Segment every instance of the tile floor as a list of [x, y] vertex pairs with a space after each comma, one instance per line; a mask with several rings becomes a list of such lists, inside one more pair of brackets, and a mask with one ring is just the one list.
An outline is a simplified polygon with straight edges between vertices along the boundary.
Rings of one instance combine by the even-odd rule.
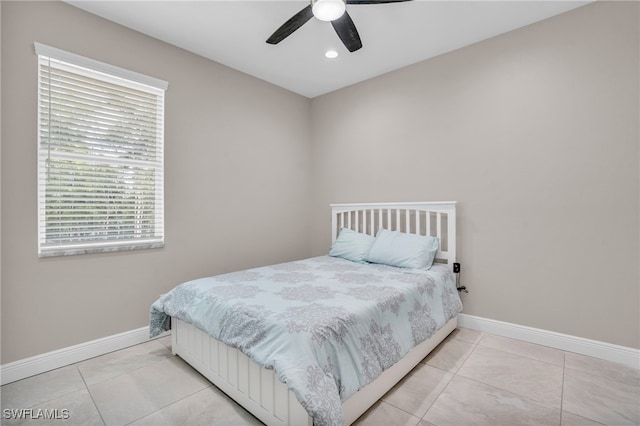
[[[440, 425], [640, 425], [640, 371], [610, 362], [467, 329], [457, 329], [407, 376], [357, 421], [356, 425], [416, 425], [421, 426]], [[170, 352], [170, 337], [165, 337], [6, 385], [1, 388], [2, 425], [56, 425], [261, 425], [258, 421]], [[69, 419], [48, 421], [40, 419], [22, 420], [6, 419], [5, 410], [14, 408], [51, 409], [68, 410]]]

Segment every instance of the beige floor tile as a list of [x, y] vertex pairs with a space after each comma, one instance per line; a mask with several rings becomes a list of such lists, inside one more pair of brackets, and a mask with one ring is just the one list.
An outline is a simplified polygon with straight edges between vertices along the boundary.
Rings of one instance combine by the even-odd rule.
[[479, 343], [483, 338], [484, 334], [482, 332], [465, 328], [456, 328], [450, 335], [451, 338], [453, 338], [475, 344]]
[[575, 353], [567, 352], [565, 356], [565, 367], [571, 369], [578, 370], [591, 375], [596, 375], [608, 379], [624, 383], [633, 386], [640, 387], [640, 370], [624, 365]]
[[533, 400], [559, 409], [561, 405], [563, 368], [555, 365], [478, 345], [462, 366], [458, 372], [459, 375], [477, 380], [490, 385], [524, 396]]
[[[357, 421], [356, 425], [423, 426], [470, 425], [541, 425], [583, 426], [640, 424], [640, 370], [598, 359], [460, 328], [455, 330], [441, 345]], [[69, 419], [49, 422], [38, 419], [2, 419], [2, 426], [55, 424], [80, 425], [132, 425], [261, 425], [259, 421], [230, 399], [177, 357], [171, 355], [171, 335], [162, 338], [3, 386], [0, 390], [2, 409], [32, 409], [35, 414], [40, 410], [69, 410]]]
[[2, 425], [13, 426], [19, 425], [24, 426], [51, 425], [60, 424], [66, 426], [105, 426], [87, 390], [82, 389], [48, 401], [42, 404], [32, 407], [32, 412], [20, 419], [5, 419], [3, 415]]
[[171, 351], [172, 343], [172, 336], [170, 335], [156, 339], [156, 340], [164, 345]]
[[603, 424], [574, 414], [566, 411], [562, 411], [561, 426], [602, 426]]
[[2, 409], [11, 409], [30, 408], [42, 403], [79, 390], [85, 389], [85, 385], [79, 372], [75, 365], [71, 365], [34, 376], [2, 386], [1, 395]]
[[173, 356], [169, 349], [164, 345], [157, 341], [151, 341], [97, 357], [78, 363], [77, 365], [87, 385], [91, 385], [152, 364], [164, 360]]
[[586, 373], [576, 369], [566, 368], [564, 378], [563, 409], [569, 412], [604, 424], [615, 425], [640, 425], [640, 388], [628, 384], [606, 379], [596, 375]]
[[99, 383], [88, 387], [98, 409], [107, 425], [124, 425], [150, 414], [209, 386], [209, 382], [196, 372], [183, 361], [177, 357], [173, 357]]
[[404, 378], [391, 390], [387, 394], [383, 396], [382, 400], [411, 414], [422, 417], [427, 410], [446, 386], [453, 376], [451, 373], [423, 364], [419, 364], [411, 373]]
[[352, 424], [355, 426], [415, 426], [420, 422], [420, 418], [412, 415], [391, 405], [381, 401], [379, 401]]
[[423, 360], [421, 362], [431, 366], [454, 373], [457, 372], [467, 358], [476, 347], [474, 344], [461, 340], [452, 338], [446, 340], [439, 345]]
[[222, 426], [263, 425], [260, 421], [254, 417], [218, 389], [212, 386], [176, 402], [131, 424], [130, 426], [161, 426], [182, 425], [197, 426], [201, 425]]
[[552, 425], [560, 425], [560, 409], [541, 404], [522, 396], [473, 380], [462, 377], [456, 375], [438, 398], [422, 419], [438, 426], [463, 426], [479, 425], [504, 426], [529, 425], [535, 426]]
[[564, 365], [564, 351], [515, 339], [508, 338], [489, 334], [486, 334], [479, 345], [526, 357], [534, 359], [563, 367]]

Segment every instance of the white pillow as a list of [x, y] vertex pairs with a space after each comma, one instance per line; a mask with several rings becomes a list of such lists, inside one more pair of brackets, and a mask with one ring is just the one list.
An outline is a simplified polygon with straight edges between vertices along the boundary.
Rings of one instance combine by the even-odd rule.
[[428, 269], [431, 267], [439, 246], [438, 238], [405, 233], [380, 229], [368, 254], [364, 260], [373, 263], [379, 263], [403, 268]]
[[341, 228], [338, 237], [331, 247], [329, 254], [330, 256], [339, 257], [355, 262], [366, 263], [364, 259], [369, 252], [370, 249], [375, 240], [373, 236], [366, 234], [357, 232], [347, 228]]

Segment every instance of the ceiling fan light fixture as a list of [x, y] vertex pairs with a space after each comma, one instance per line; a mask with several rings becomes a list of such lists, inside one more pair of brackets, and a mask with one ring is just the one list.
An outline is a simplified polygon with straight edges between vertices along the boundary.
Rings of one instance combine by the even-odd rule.
[[344, 13], [346, 9], [346, 5], [344, 0], [314, 0], [312, 6], [313, 15], [317, 18], [323, 21], [332, 21], [341, 17]]

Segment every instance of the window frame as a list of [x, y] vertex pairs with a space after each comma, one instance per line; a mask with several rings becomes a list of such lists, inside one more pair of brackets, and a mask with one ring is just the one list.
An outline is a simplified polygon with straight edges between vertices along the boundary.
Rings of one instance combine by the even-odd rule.
[[[159, 248], [164, 247], [164, 121], [165, 94], [169, 83], [158, 79], [68, 52], [36, 42], [34, 46], [38, 59], [37, 155], [38, 211], [38, 257], [47, 257], [142, 249]], [[68, 241], [52, 242], [47, 233], [47, 203], [46, 196], [48, 180], [48, 162], [52, 159], [49, 142], [43, 140], [42, 119], [43, 114], [42, 93], [46, 84], [42, 82], [43, 65], [49, 66], [123, 88], [132, 89], [150, 94], [156, 98], [156, 107], [150, 110], [156, 114], [156, 130], [154, 134], [153, 157], [143, 160], [135, 160], [107, 159], [103, 156], [89, 152], [82, 154], [71, 154], [72, 161], [87, 161], [82, 167], [91, 166], [90, 162], [94, 161], [92, 173], [99, 173], [98, 168], [119, 166], [132, 167], [137, 163], [142, 167], [152, 170], [154, 182], [152, 224], [147, 226], [154, 231], [152, 237], [136, 238], [134, 230], [124, 234], [130, 238], [103, 236], [90, 240], [75, 241], [71, 236]], [[118, 175], [113, 182], [121, 182], [123, 177]], [[147, 213], [145, 219], [150, 220]]]

